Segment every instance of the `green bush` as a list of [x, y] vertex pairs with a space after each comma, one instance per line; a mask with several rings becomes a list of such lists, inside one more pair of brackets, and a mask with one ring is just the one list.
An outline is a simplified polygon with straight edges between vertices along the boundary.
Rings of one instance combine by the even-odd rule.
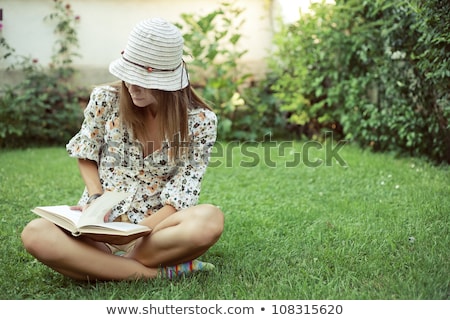
[[80, 99], [89, 96], [86, 91], [78, 89], [73, 89], [68, 85], [61, 82], [61, 76], [57, 73], [48, 73], [37, 68], [32, 71], [28, 71], [26, 77], [19, 85], [7, 88], [0, 100], [0, 147], [22, 147], [42, 145], [53, 145], [66, 143], [70, 138], [77, 131], [82, 120], [82, 109], [80, 105]]
[[224, 2], [215, 10], [204, 15], [194, 14], [182, 14], [183, 24], [178, 25], [183, 31], [185, 41], [186, 53], [192, 57], [191, 81], [201, 94], [211, 105], [217, 114], [219, 120], [218, 125], [218, 137], [222, 140], [261, 140], [267, 135], [285, 135], [285, 128], [284, 113], [280, 111], [277, 98], [273, 96], [271, 86], [273, 79], [270, 75], [265, 79], [258, 81], [249, 81], [253, 75], [243, 70], [239, 60], [248, 52], [240, 47], [242, 35], [239, 30], [245, 21], [242, 17], [243, 9], [237, 7], [235, 3]]
[[[415, 51], [412, 56], [417, 67], [423, 77], [427, 86], [421, 91], [427, 94], [422, 98], [428, 103], [430, 116], [434, 119], [427, 131], [431, 134], [430, 144], [430, 152], [435, 159], [443, 159], [450, 163], [450, 49], [450, 2], [442, 0], [415, 0], [413, 9], [417, 17], [416, 22], [413, 27], [417, 29], [420, 34], [415, 47]], [[439, 149], [433, 146], [444, 146]]]
[[312, 5], [312, 13], [302, 15], [299, 21], [282, 29], [275, 37], [276, 51], [271, 60], [271, 68], [278, 78], [273, 87], [276, 95], [282, 102], [282, 109], [291, 113], [290, 121], [295, 124], [313, 129], [305, 132], [312, 136], [324, 128], [342, 129], [346, 138], [355, 140], [361, 144], [380, 151], [395, 150], [418, 156], [424, 156], [439, 162], [445, 161], [450, 162], [449, 90], [450, 76], [448, 69], [450, 34], [448, 30], [450, 5], [441, 1], [413, 1], [415, 7], [406, 1], [378, 0], [374, 1], [338, 0], [335, 5], [325, 4]]
[[64, 4], [60, 1], [54, 1], [54, 11], [44, 19], [56, 24], [55, 31], [57, 38], [55, 42], [54, 52], [50, 66], [45, 68], [35, 59], [15, 54], [15, 50], [9, 46], [4, 38], [0, 39], [0, 46], [7, 50], [2, 59], [13, 59], [10, 69], [19, 69], [24, 76], [23, 81], [14, 86], [8, 85], [3, 88], [0, 98], [0, 147], [24, 147], [28, 146], [64, 144], [78, 129], [82, 119], [82, 109], [79, 102], [88, 98], [89, 94], [86, 89], [74, 88], [71, 84], [71, 78], [75, 71], [71, 65], [73, 57], [78, 56], [74, 49], [78, 46], [75, 26], [80, 17], [74, 15], [69, 4]]
[[183, 31], [187, 54], [193, 58], [191, 72], [193, 85], [199, 90], [203, 98], [209, 102], [216, 112], [219, 120], [218, 125], [218, 134], [221, 139], [234, 139], [246, 134], [247, 120], [241, 117], [241, 112], [246, 108], [244, 99], [242, 97], [242, 86], [250, 75], [239, 70], [238, 65], [239, 59], [246, 54], [247, 50], [240, 49], [239, 44], [241, 37], [239, 28], [246, 21], [241, 17], [243, 10], [230, 3], [222, 3], [218, 9], [204, 15], [194, 14], [181, 14], [183, 24], [178, 25]]
[[335, 118], [334, 112], [326, 103], [326, 98], [324, 88], [329, 79], [337, 75], [337, 71], [333, 74], [329, 72], [333, 69], [330, 65], [332, 62], [323, 46], [316, 45], [319, 40], [316, 34], [317, 30], [325, 33], [325, 29], [320, 29], [321, 20], [329, 20], [329, 10], [327, 6], [316, 7], [315, 15], [308, 16], [304, 15], [297, 23], [290, 25], [280, 24], [281, 30], [274, 37], [274, 43], [276, 50], [269, 61], [269, 65], [276, 79], [272, 87], [274, 94], [281, 102], [281, 110], [287, 113], [291, 124], [299, 126], [301, 133], [309, 138], [317, 137], [325, 126]]
[[244, 140], [261, 141], [266, 140], [270, 135], [270, 138], [297, 138], [295, 130], [290, 128], [286, 120], [286, 113], [281, 110], [279, 100], [274, 94], [272, 87], [275, 80], [272, 74], [267, 73], [265, 78], [261, 80], [253, 82], [242, 90], [242, 96], [245, 102], [246, 109], [240, 111], [239, 120], [234, 122], [237, 128], [235, 132], [235, 138], [239, 140]]

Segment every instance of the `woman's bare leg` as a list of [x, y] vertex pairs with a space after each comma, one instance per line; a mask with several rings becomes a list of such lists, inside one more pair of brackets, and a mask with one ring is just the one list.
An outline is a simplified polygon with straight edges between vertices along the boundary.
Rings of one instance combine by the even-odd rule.
[[154, 267], [172, 265], [182, 263], [197, 258], [208, 250], [218, 240], [222, 233], [224, 225], [224, 218], [223, 214], [219, 208], [213, 205], [203, 204], [179, 211], [171, 215], [156, 226], [150, 235], [142, 238], [138, 240], [134, 249], [128, 256], [129, 257], [136, 260], [149, 267]]
[[84, 241], [67, 234], [54, 224], [43, 219], [37, 219], [29, 223], [22, 233], [22, 240], [26, 249], [41, 262], [64, 275], [80, 280], [120, 280], [140, 278], [155, 278], [158, 274], [158, 266], [181, 263], [198, 257], [217, 241], [223, 231], [223, 214], [217, 207], [210, 205], [201, 205], [174, 213], [156, 226], [151, 235], [143, 238], [138, 241], [133, 251], [127, 257], [120, 257], [111, 254], [104, 244], [91, 241]]
[[44, 219], [37, 219], [32, 221], [27, 225], [22, 233], [22, 240], [26, 249], [41, 262], [62, 274], [78, 280], [121, 280], [137, 278], [152, 278], [157, 276], [157, 269], [149, 268], [132, 259], [115, 256], [100, 247], [101, 244], [94, 245], [88, 241], [84, 241], [67, 234], [52, 223]]

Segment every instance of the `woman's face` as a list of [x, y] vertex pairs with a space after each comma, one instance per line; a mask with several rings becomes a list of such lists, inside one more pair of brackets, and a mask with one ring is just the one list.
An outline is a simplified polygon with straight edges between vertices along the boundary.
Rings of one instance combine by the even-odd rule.
[[136, 85], [130, 84], [125, 82], [125, 85], [128, 90], [129, 93], [134, 104], [138, 107], [145, 107], [150, 106], [157, 103], [156, 99], [152, 93], [152, 89], [147, 89]]

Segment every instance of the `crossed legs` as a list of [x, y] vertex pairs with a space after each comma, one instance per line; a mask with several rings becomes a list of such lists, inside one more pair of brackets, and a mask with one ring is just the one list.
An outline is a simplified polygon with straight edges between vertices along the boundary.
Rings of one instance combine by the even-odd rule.
[[26, 250], [40, 261], [63, 275], [79, 280], [121, 280], [143, 278], [155, 278], [158, 274], [158, 267], [182, 263], [197, 258], [209, 249], [219, 238], [223, 231], [224, 221], [223, 213], [216, 206], [204, 204], [179, 211], [171, 215], [156, 226], [150, 235], [139, 239], [131, 252], [123, 256], [113, 255], [105, 244], [87, 239], [73, 237], [49, 221], [40, 218], [32, 221], [25, 227], [22, 233], [22, 240]]

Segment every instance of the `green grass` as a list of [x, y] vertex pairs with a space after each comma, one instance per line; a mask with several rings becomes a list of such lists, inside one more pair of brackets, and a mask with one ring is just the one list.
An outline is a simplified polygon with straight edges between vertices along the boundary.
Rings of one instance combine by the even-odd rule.
[[[23, 250], [20, 239], [20, 233], [24, 225], [35, 216], [28, 210], [37, 205], [76, 203], [84, 185], [74, 159], [69, 158], [63, 148], [49, 148], [14, 151], [1, 150], [0, 157], [1, 260], [0, 277], [0, 299], [235, 299], [319, 299], [449, 299], [450, 251], [449, 221], [450, 207], [450, 171], [448, 167], [435, 167], [422, 160], [413, 158], [398, 158], [389, 154], [375, 154], [347, 145], [338, 152], [348, 166], [341, 166], [334, 159], [331, 166], [307, 167], [304, 162], [292, 167], [286, 167], [302, 149], [303, 144], [296, 143], [281, 153], [280, 149], [255, 146], [243, 150], [245, 146], [232, 148], [222, 144], [213, 159], [215, 165], [209, 168], [204, 180], [201, 201], [219, 204], [226, 216], [225, 232], [218, 243], [201, 258], [216, 265], [216, 271], [210, 274], [199, 274], [174, 281], [157, 280], [113, 283], [108, 282], [80, 283], [63, 277], [39, 263]], [[314, 147], [308, 155], [309, 160], [325, 159], [325, 150]]]

